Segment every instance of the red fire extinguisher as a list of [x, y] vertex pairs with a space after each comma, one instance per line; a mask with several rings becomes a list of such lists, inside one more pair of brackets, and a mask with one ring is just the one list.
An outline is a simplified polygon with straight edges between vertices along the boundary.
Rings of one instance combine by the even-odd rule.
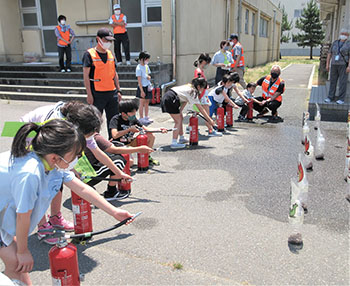
[[76, 286], [80, 285], [80, 279], [78, 263], [77, 252], [77, 248], [71, 243], [69, 243], [65, 240], [64, 240], [51, 248], [48, 254], [49, 258], [52, 280], [52, 285], [72, 286], [72, 285]]
[[198, 145], [198, 118], [195, 113], [190, 117], [189, 121], [190, 133], [189, 144], [192, 145]]
[[222, 107], [218, 107], [217, 112], [217, 121], [218, 131], [222, 132], [223, 130], [224, 132], [224, 108]]
[[152, 92], [152, 96], [151, 103], [153, 105], [157, 103], [156, 100], [156, 88], [153, 88]]
[[248, 103], [248, 109], [247, 116], [246, 116], [248, 120], [252, 120], [253, 118], [253, 100], [250, 100]]
[[[128, 179], [128, 181], [124, 183], [123, 181], [119, 182], [118, 183], [118, 190], [123, 191], [131, 191], [131, 183]], [[126, 161], [125, 168], [124, 166], [123, 172], [129, 175], [131, 174], [130, 171], [130, 155], [128, 154], [122, 154], [122, 155]]]
[[161, 100], [160, 87], [157, 87], [155, 88], [156, 92], [156, 103], [159, 104]]
[[89, 202], [83, 199], [76, 194], [73, 191], [71, 192], [72, 196], [72, 206], [74, 222], [74, 230], [76, 234], [78, 234], [88, 232], [92, 232], [92, 220], [91, 207]]
[[227, 104], [226, 107], [226, 126], [228, 127], [232, 127], [233, 125], [233, 109], [231, 105]]
[[[149, 158], [148, 153], [138, 153], [138, 170], [141, 171], [147, 171], [149, 167]], [[140, 133], [136, 138], [137, 146], [147, 145], [147, 136], [143, 130], [143, 128], [140, 132]]]

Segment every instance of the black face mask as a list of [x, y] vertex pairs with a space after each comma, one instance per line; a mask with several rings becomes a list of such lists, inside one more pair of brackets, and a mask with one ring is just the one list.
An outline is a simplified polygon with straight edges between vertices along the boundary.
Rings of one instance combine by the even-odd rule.
[[274, 79], [278, 78], [279, 74], [274, 72], [271, 72], [271, 77]]

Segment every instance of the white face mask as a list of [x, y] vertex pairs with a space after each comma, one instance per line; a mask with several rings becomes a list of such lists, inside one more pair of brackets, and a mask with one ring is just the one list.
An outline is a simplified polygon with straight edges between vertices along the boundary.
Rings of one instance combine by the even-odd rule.
[[60, 23], [61, 25], [65, 25], [66, 21], [65, 20], [61, 20]]
[[111, 42], [104, 42], [101, 40], [99, 40], [99, 43], [101, 47], [105, 50], [109, 49], [112, 44]]
[[230, 42], [230, 43], [231, 48], [234, 44], [233, 42]]
[[74, 160], [72, 162], [68, 163], [65, 159], [61, 157], [61, 158], [64, 162], [68, 164], [68, 167], [66, 168], [60, 168], [56, 163], [55, 165], [58, 171], [69, 171], [75, 168], [73, 167], [77, 164], [78, 160], [78, 156], [76, 156]]
[[149, 64], [149, 60], [147, 60], [143, 62], [145, 63], [143, 64], [148, 65]]
[[120, 10], [116, 10], [114, 11], [115, 15], [119, 16], [121, 13], [121, 11]]
[[207, 64], [203, 66], [203, 69], [207, 69], [208, 68], [208, 64]]
[[344, 35], [341, 34], [339, 37], [339, 39], [343, 41], [347, 40], [348, 36]]

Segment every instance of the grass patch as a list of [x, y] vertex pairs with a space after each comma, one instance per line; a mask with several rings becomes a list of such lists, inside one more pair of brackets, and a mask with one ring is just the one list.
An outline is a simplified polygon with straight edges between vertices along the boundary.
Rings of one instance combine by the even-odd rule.
[[173, 265], [172, 265], [175, 270], [182, 270], [183, 269], [183, 265], [180, 263], [173, 263]]
[[271, 67], [274, 65], [279, 65], [282, 69], [290, 64], [315, 64], [315, 70], [313, 78], [313, 84], [319, 84], [318, 79], [319, 57], [315, 57], [311, 60], [308, 58], [304, 56], [284, 56], [283, 58], [278, 61], [270, 62], [266, 64], [258, 66], [251, 68], [247, 68], [246, 66], [244, 78], [247, 83], [250, 82], [255, 82], [260, 78], [269, 74], [270, 74]]

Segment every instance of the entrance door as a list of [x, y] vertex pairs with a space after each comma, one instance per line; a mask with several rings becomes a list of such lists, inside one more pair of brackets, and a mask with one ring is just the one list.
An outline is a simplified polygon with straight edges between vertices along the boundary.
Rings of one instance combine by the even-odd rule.
[[129, 37], [130, 45], [130, 51], [132, 56], [137, 56], [142, 51], [143, 45], [143, 16], [144, 0], [120, 0], [121, 9], [122, 13], [126, 15], [127, 19], [127, 32]]
[[57, 39], [54, 31], [57, 24], [57, 17], [58, 19], [57, 13], [56, 0], [38, 0], [39, 8], [39, 17], [41, 26], [43, 46], [44, 48], [44, 52], [46, 56], [57, 56]]

